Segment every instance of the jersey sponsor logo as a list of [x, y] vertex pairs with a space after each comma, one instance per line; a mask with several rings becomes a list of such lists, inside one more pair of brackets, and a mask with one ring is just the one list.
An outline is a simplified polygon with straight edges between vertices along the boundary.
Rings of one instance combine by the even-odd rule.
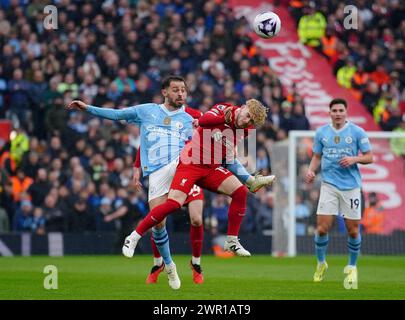
[[362, 144], [370, 143], [369, 142], [369, 141], [367, 137], [363, 138], [360, 140], [361, 145]]
[[188, 179], [182, 179], [181, 183], [180, 184], [181, 186], [185, 186], [185, 182], [186, 183]]
[[353, 141], [353, 139], [349, 136], [345, 138], [345, 142], [348, 144], [351, 144]]
[[[162, 137], [165, 136], [174, 136], [172, 137], [178, 138], [185, 141], [189, 140], [189, 136], [184, 133], [180, 133], [174, 130], [163, 128], [152, 125], [148, 125], [146, 128], [147, 132], [148, 130], [148, 135], [149, 133], [153, 133], [155, 134]], [[149, 140], [149, 135], [148, 138]]]

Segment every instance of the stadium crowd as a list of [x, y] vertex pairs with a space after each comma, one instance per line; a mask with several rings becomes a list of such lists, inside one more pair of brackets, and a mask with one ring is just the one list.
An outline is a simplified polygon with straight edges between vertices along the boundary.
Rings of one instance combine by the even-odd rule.
[[351, 1], [349, 6], [342, 2], [334, 0], [330, 1], [314, 1], [291, 1], [289, 8], [296, 21], [300, 41], [315, 48], [328, 59], [339, 84], [350, 90], [356, 98], [363, 103], [383, 130], [391, 131], [399, 127], [405, 111], [405, 4], [401, 1], [382, 1], [359, 0]]
[[[0, 0], [0, 118], [10, 119], [13, 124], [12, 141], [0, 143], [0, 232], [17, 231], [31, 231], [41, 235], [49, 231], [78, 232], [130, 230], [147, 212], [146, 192], [136, 193], [131, 185], [133, 163], [140, 142], [138, 128], [65, 110], [66, 104], [77, 98], [93, 105], [119, 108], [149, 102], [161, 103], [160, 80], [168, 74], [184, 76], [189, 88], [188, 105], [204, 112], [216, 103], [225, 101], [238, 105], [251, 98], [257, 98], [269, 107], [268, 121], [257, 134], [257, 169], [268, 175], [271, 170], [270, 146], [273, 142], [286, 139], [290, 130], [306, 130], [310, 129], [303, 100], [294, 88], [287, 93], [250, 36], [251, 28], [244, 17], [237, 19], [226, 1], [157, 0], [153, 1], [135, 0], [104, 1], [97, 7], [89, 1], [62, 0], [54, 2], [58, 9], [58, 29], [46, 30], [43, 24], [43, 8], [49, 1]], [[363, 59], [366, 72], [376, 72], [377, 79], [385, 78], [382, 84], [369, 79], [361, 89], [364, 104], [372, 111], [379, 105], [386, 106], [387, 93], [392, 94], [397, 105], [404, 87], [403, 48], [404, 23], [395, 27], [391, 19], [382, 33], [388, 36], [391, 50], [386, 54], [381, 48], [387, 42], [373, 41], [375, 54], [361, 58], [370, 37], [380, 37], [379, 32], [365, 30], [356, 40], [338, 28], [339, 20], [332, 7], [321, 7], [328, 18], [328, 23], [339, 37], [338, 58], [333, 59], [337, 73], [351, 56], [358, 66]], [[273, 191], [262, 189], [258, 193], [249, 195], [247, 212], [241, 232], [259, 232], [272, 228]], [[225, 197], [207, 193], [204, 215], [207, 229], [214, 233], [223, 232], [228, 204]], [[298, 215], [307, 224], [314, 216], [318, 193], [308, 191], [298, 202]], [[172, 215], [168, 223], [169, 230], [182, 231], [188, 219]], [[310, 155], [303, 152], [299, 172], [309, 163]], [[378, 85], [372, 99], [372, 86]], [[381, 65], [388, 77], [382, 77]], [[379, 63], [382, 55], [387, 63]]]

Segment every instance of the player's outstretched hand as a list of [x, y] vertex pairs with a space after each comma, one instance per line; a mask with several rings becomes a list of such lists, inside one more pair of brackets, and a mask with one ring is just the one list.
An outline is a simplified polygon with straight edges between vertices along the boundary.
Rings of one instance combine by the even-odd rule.
[[305, 177], [305, 182], [308, 183], [308, 184], [313, 182], [315, 178], [315, 174], [312, 170], [308, 170]]
[[342, 158], [339, 162], [340, 165], [345, 168], [349, 167], [354, 164], [356, 163], [356, 161], [354, 157], [346, 157]]
[[87, 108], [87, 104], [79, 100], [73, 100], [66, 108], [69, 110], [76, 110], [85, 111]]

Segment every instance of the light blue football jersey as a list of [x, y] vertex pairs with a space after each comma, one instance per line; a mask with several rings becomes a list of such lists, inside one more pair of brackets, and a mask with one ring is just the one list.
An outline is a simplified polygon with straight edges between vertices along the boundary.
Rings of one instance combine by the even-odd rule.
[[184, 106], [178, 110], [170, 111], [162, 104], [148, 103], [121, 109], [100, 108], [93, 106], [88, 106], [87, 112], [93, 115], [112, 120], [124, 120], [128, 123], [132, 123], [140, 126], [141, 150], [141, 166], [144, 177], [168, 164], [179, 157], [181, 151], [187, 141], [191, 139], [193, 132], [193, 118], [185, 112]]
[[324, 125], [316, 130], [313, 147], [313, 152], [321, 155], [321, 173], [323, 181], [332, 185], [341, 190], [350, 190], [361, 187], [361, 175], [357, 164], [351, 166], [346, 169], [339, 164], [339, 160], [347, 156], [357, 156], [360, 150], [363, 153], [371, 151], [371, 145], [364, 129], [348, 121], [341, 129], [337, 130], [330, 124]]

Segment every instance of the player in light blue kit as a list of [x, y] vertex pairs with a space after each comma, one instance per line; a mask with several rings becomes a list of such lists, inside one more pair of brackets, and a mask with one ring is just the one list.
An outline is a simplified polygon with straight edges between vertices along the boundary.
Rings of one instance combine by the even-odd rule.
[[[313, 147], [313, 156], [306, 175], [306, 183], [313, 183], [316, 169], [321, 165], [322, 182], [317, 212], [317, 227], [314, 240], [317, 259], [317, 267], [313, 278], [314, 282], [322, 281], [328, 266], [326, 262], [326, 253], [328, 242], [328, 233], [334, 221], [334, 216], [339, 214], [344, 218], [349, 237], [347, 244], [349, 252], [349, 261], [343, 272], [348, 273], [347, 280], [350, 286], [357, 288], [357, 269], [356, 265], [361, 245], [361, 236], [359, 232], [359, 224], [361, 217], [361, 178], [359, 169], [357, 164], [368, 164], [373, 162], [370, 142], [364, 130], [358, 126], [346, 120], [347, 116], [347, 102], [343, 99], [333, 99], [329, 106], [332, 123], [323, 126], [317, 129]], [[358, 155], [360, 151], [363, 155]]]
[[[148, 200], [150, 209], [166, 201], [167, 196], [179, 159], [180, 151], [191, 138], [193, 133], [193, 118], [185, 112], [184, 104], [187, 96], [187, 89], [183, 77], [169, 76], [162, 83], [162, 93], [165, 99], [163, 104], [148, 103], [117, 110], [86, 105], [83, 101], [72, 101], [67, 108], [85, 111], [93, 115], [116, 121], [122, 120], [140, 126], [141, 146], [141, 166], [144, 176], [149, 176], [149, 191]], [[165, 270], [168, 274], [169, 284], [173, 289], [180, 289], [180, 280], [177, 274], [176, 267], [171, 257], [167, 232], [164, 222], [152, 229], [153, 237], [165, 264]], [[270, 185], [274, 179], [274, 176], [258, 176], [252, 177], [240, 163], [236, 162], [226, 167], [233, 173], [254, 192], [266, 185]], [[199, 215], [202, 222], [202, 204], [200, 210], [195, 210], [194, 214]], [[193, 215], [189, 206], [190, 216]]]

